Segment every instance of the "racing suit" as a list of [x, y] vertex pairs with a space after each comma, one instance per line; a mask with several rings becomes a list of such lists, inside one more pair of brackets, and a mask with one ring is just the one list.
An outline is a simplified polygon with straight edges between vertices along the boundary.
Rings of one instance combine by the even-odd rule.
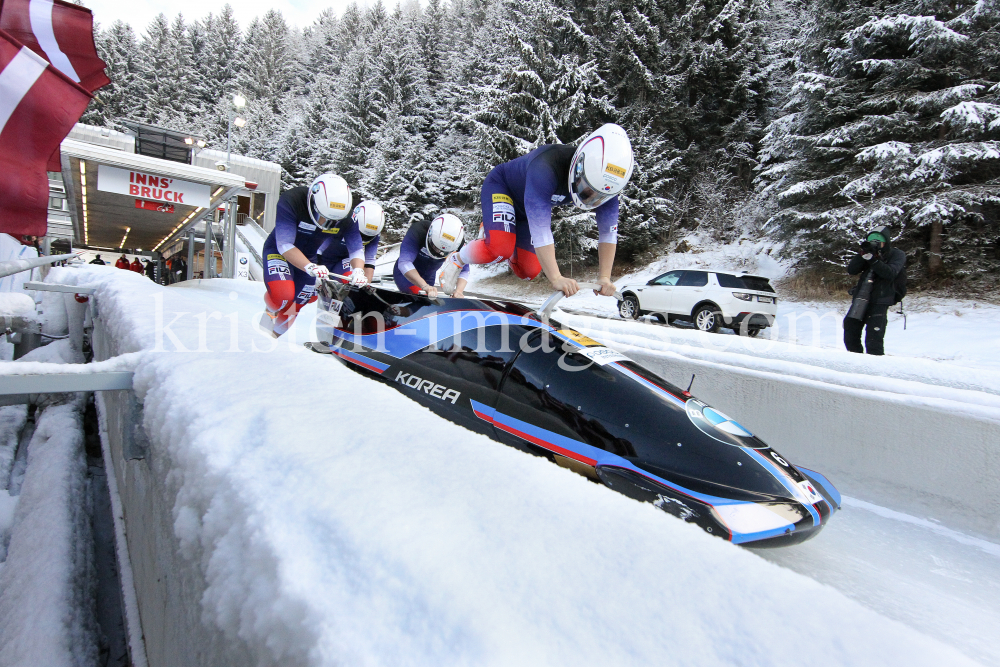
[[290, 189], [281, 195], [277, 207], [275, 226], [265, 241], [263, 247], [266, 291], [265, 304], [269, 312], [277, 315], [274, 321], [274, 334], [280, 335], [287, 331], [301, 307], [314, 300], [315, 278], [286, 261], [282, 254], [292, 248], [298, 248], [312, 263], [329, 246], [334, 236], [342, 233], [350, 258], [362, 258], [364, 250], [357, 225], [349, 216], [341, 220], [328, 230], [323, 230], [313, 223], [308, 208], [308, 188], [303, 186]]
[[[528, 154], [494, 168], [484, 181], [481, 192], [481, 206], [485, 236], [468, 244], [461, 252], [462, 262], [481, 264], [507, 259], [515, 275], [523, 279], [532, 279], [540, 273], [541, 269], [534, 248], [554, 244], [551, 228], [552, 207], [573, 204], [568, 185], [569, 167], [576, 149], [570, 145], [554, 144], [541, 146]], [[595, 209], [600, 243], [616, 243], [619, 208], [618, 197], [614, 197]]]
[[[406, 278], [405, 273], [411, 270], [416, 269], [421, 278], [429, 285], [434, 285], [437, 272], [447, 258], [437, 258], [430, 255], [426, 248], [426, 238], [431, 219], [412, 223], [400, 245], [399, 256], [394, 267], [393, 277], [398, 289], [402, 292], [416, 293], [420, 292], [420, 287], [412, 283]], [[468, 280], [470, 269], [467, 263], [459, 275], [460, 279]]]
[[[342, 227], [340, 231], [334, 236], [320, 256], [319, 262], [327, 267], [331, 273], [349, 277], [352, 271], [350, 263], [352, 256], [348, 248], [347, 241], [346, 227]], [[365, 268], [375, 269], [374, 264], [380, 241], [380, 234], [370, 237], [362, 235], [361, 238], [364, 249]]]

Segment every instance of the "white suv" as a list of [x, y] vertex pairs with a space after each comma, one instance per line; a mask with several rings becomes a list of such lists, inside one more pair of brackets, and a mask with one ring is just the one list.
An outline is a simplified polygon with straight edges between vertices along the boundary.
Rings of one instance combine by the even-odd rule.
[[721, 327], [731, 328], [735, 331], [753, 337], [773, 323], [777, 310], [777, 297], [767, 278], [752, 275], [696, 270], [675, 270], [661, 275], [642, 285], [627, 285], [618, 289], [623, 298], [619, 301], [619, 312], [623, 318], [634, 319], [644, 315], [651, 315], [667, 323], [680, 320], [693, 322], [698, 329], [707, 332], [715, 332]]

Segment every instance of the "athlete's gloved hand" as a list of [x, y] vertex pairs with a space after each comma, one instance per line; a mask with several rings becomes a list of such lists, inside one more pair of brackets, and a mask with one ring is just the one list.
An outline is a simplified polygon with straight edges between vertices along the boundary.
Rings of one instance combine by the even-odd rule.
[[368, 284], [368, 280], [365, 274], [364, 268], [353, 268], [349, 278], [350, 285], [360, 287]]
[[324, 265], [318, 265], [314, 263], [309, 263], [304, 269], [304, 271], [313, 277], [321, 280], [326, 279], [329, 275], [329, 270]]

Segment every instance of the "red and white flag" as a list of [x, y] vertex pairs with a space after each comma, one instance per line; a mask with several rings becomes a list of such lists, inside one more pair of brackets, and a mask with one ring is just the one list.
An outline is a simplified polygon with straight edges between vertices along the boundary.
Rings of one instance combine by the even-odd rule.
[[47, 230], [48, 181], [46, 171], [47, 161], [83, 113], [91, 97], [89, 92], [0, 29], [0, 231], [16, 236], [27, 235], [43, 236]]
[[0, 28], [45, 59], [69, 78], [78, 83], [91, 93], [110, 82], [104, 71], [106, 65], [98, 56], [93, 34], [93, 16], [89, 9], [60, 0], [0, 0]]

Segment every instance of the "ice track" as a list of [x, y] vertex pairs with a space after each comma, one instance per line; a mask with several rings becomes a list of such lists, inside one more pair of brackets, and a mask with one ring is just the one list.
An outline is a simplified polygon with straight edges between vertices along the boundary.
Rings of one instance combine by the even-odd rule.
[[850, 498], [845, 498], [843, 509], [815, 539], [792, 548], [756, 551], [759, 556], [835, 588], [869, 608], [956, 647], [968, 655], [990, 665], [1000, 665], [1000, 645], [996, 640], [996, 629], [1000, 627], [1000, 545], [953, 531], [924, 520]]

